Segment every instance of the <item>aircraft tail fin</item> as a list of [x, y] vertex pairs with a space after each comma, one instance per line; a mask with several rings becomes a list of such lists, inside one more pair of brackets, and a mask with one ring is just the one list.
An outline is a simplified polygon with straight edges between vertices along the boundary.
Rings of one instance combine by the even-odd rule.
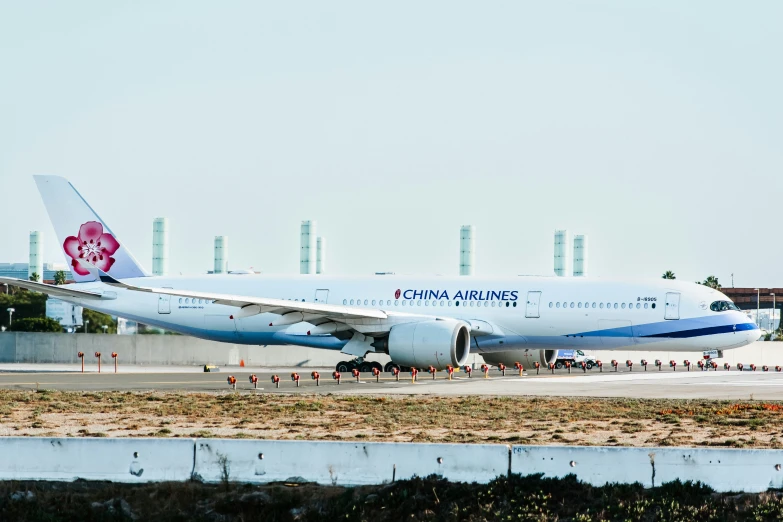
[[73, 277], [76, 282], [96, 281], [96, 272], [93, 267], [97, 268], [119, 279], [149, 276], [146, 272], [106, 224], [67, 180], [58, 176], [34, 176], [38, 188], [67, 261], [71, 266]]

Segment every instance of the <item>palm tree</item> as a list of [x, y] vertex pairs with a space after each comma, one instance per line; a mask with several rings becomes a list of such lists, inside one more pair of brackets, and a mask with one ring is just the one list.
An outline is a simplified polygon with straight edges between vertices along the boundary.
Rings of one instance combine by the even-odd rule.
[[54, 284], [57, 285], [61, 285], [65, 284], [66, 280], [66, 276], [64, 271], [60, 270], [54, 273]]
[[668, 279], [672, 280], [676, 279], [676, 277], [673, 271], [669, 270], [665, 271], [662, 277], [664, 279]]
[[34, 272], [30, 275], [29, 280], [35, 282], [40, 282], [40, 275], [36, 272]]
[[702, 284], [709, 287], [720, 291], [721, 287], [717, 277], [711, 275], [706, 278]]

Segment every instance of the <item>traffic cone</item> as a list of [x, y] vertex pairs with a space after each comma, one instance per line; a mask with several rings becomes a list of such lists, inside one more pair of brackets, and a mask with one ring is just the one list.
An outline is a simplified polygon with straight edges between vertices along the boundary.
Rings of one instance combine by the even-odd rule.
[[245, 367], [245, 363], [243, 359], [241, 359], [240, 362], [240, 367]]

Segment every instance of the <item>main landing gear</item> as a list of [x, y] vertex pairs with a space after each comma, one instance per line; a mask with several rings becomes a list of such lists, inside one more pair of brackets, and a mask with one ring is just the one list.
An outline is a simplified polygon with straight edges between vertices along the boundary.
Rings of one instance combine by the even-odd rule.
[[391, 373], [395, 367], [404, 373], [410, 371], [409, 367], [402, 366], [392, 362], [388, 363], [384, 366], [377, 362], [364, 361], [363, 358], [357, 358], [350, 361], [341, 361], [336, 366], [336, 371], [343, 373], [350, 373], [353, 369], [357, 369], [362, 373], [370, 373], [374, 368], [387, 373]]
[[384, 368], [379, 362], [371, 362], [363, 360], [363, 358], [358, 358], [350, 361], [341, 361], [336, 366], [336, 371], [343, 373], [349, 373], [354, 369], [358, 369], [362, 373], [370, 373], [374, 367], [383, 372]]

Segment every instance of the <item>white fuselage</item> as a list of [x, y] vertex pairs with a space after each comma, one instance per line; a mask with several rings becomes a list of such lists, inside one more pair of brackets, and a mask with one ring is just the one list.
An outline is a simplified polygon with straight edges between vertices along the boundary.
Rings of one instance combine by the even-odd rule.
[[[553, 350], [565, 348], [681, 351], [722, 350], [744, 346], [758, 339], [758, 327], [743, 313], [737, 310], [711, 311], [710, 303], [730, 300], [716, 290], [696, 284], [668, 280], [624, 281], [569, 277], [543, 277], [525, 276], [505, 278], [372, 276], [362, 277], [234, 275], [230, 274], [187, 277], [149, 277], [124, 280], [129, 284], [140, 286], [323, 303], [378, 309], [394, 313], [387, 321], [360, 320], [351, 327], [369, 336], [382, 335], [397, 323], [438, 318], [455, 318], [471, 325], [471, 351], [485, 354], [531, 350]], [[344, 336], [312, 333], [315, 325], [305, 322], [271, 327], [275, 314], [264, 313], [238, 319], [237, 308], [203, 300], [124, 290], [97, 282], [70, 285], [74, 288], [101, 292], [116, 299], [96, 301], [72, 300], [88, 308], [197, 337], [225, 342], [262, 345], [289, 344], [339, 350], [348, 342]]]

